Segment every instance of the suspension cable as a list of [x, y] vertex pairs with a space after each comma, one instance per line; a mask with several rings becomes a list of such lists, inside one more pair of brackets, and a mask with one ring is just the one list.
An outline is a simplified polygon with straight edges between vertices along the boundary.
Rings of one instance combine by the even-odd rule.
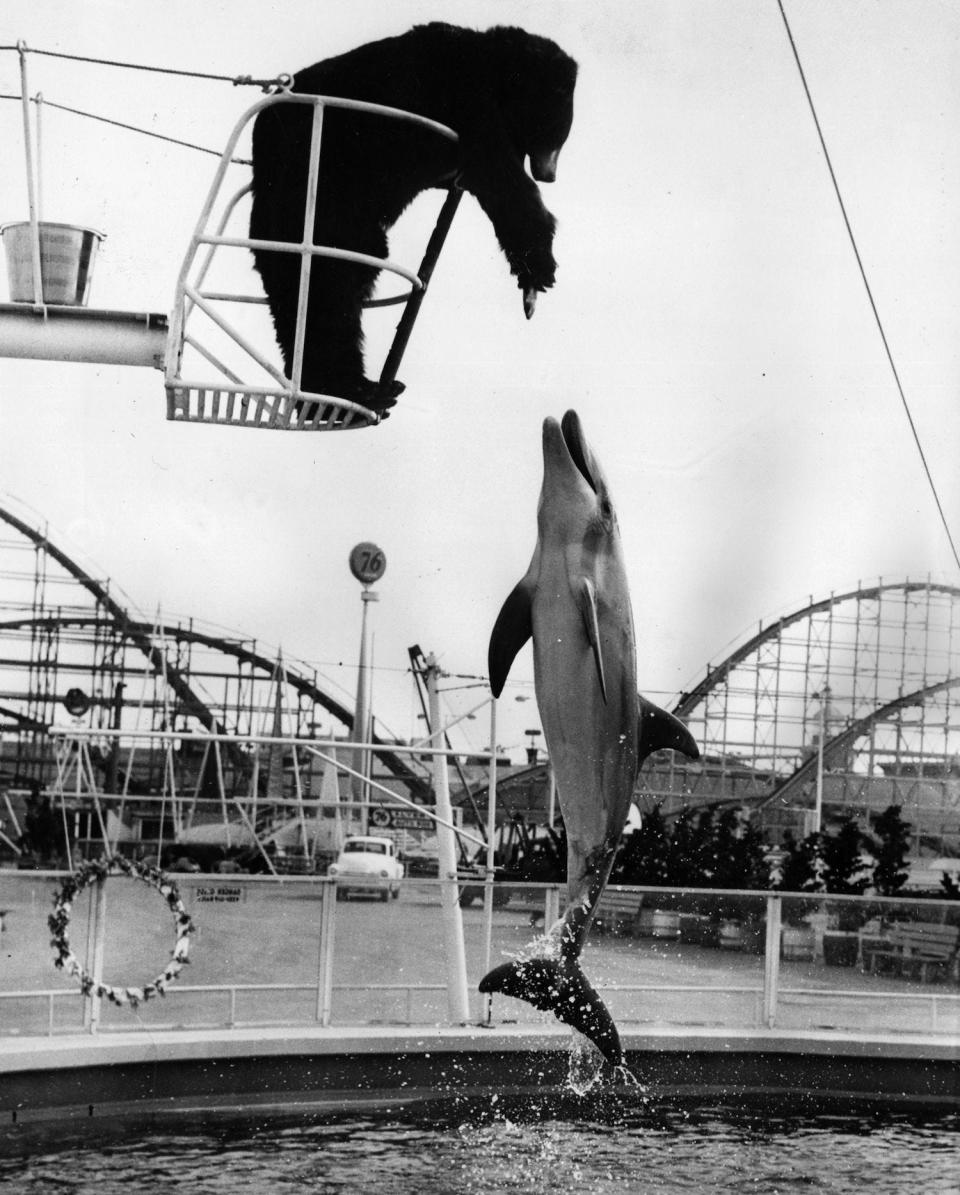
[[[221, 151], [200, 145], [94, 113], [62, 104], [45, 98], [40, 99], [32, 95], [30, 102], [47, 108], [51, 108], [98, 122], [103, 123], [158, 140], [218, 157], [222, 156]], [[230, 160], [236, 165], [253, 165], [250, 159], [236, 157]], [[0, 94], [0, 100], [14, 100], [21, 103], [20, 95]]]
[[195, 71], [117, 60], [45, 50], [29, 47], [24, 42], [13, 45], [1, 45], [0, 51], [14, 50], [79, 62], [137, 70], [152, 73], [160, 73], [204, 80], [229, 82], [236, 86], [247, 85], [255, 85], [266, 91], [276, 87], [288, 86], [290, 76], [284, 75], [271, 79], [256, 79], [249, 75], [241, 75], [235, 76]]
[[955, 562], [960, 570], [960, 556], [949, 526], [898, 372], [855, 238], [807, 81], [782, 0], [777, 0], [783, 22], [807, 100], [850, 242], [907, 420]]

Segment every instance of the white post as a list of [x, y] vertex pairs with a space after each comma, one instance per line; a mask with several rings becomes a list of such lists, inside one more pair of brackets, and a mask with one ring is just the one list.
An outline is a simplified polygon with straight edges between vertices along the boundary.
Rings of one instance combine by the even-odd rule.
[[329, 1027], [332, 1011], [333, 965], [335, 933], [336, 886], [334, 881], [325, 879], [321, 885], [322, 902], [321, 906], [316, 1019], [324, 1027]]
[[43, 302], [39, 223], [39, 217], [35, 191], [36, 182], [32, 148], [32, 136], [29, 106], [26, 57], [27, 48], [24, 42], [20, 41], [17, 46], [20, 65], [22, 111], [24, 131], [28, 201], [28, 205], [31, 228], [31, 252], [35, 306], [41, 306]]
[[[447, 972], [448, 1010], [451, 1024], [463, 1024], [469, 1020], [469, 1010], [462, 917], [457, 879], [456, 853], [448, 779], [448, 758], [439, 751], [433, 759], [436, 814], [441, 820], [437, 826], [438, 854], [438, 873], [440, 880], [440, 899]], [[442, 744], [438, 686], [439, 668], [433, 655], [427, 658], [427, 682], [431, 737], [439, 748]]]
[[553, 925], [560, 919], [560, 886], [555, 884], [547, 888], [544, 893], [544, 933], [548, 933]]
[[[90, 918], [85, 965], [88, 974], [101, 982], [103, 973], [106, 918], [106, 888], [105, 879], [98, 879], [90, 892]], [[92, 991], [85, 1001], [84, 1010], [84, 1028], [93, 1035], [97, 1032], [101, 1014], [101, 997]]]
[[777, 894], [772, 894], [767, 897], [765, 950], [764, 959], [764, 1028], [775, 1028], [780, 962], [782, 905], [782, 898]]
[[[380, 597], [368, 584], [361, 590], [362, 610], [361, 638], [353, 737], [356, 742], [367, 744], [371, 741], [371, 689], [368, 626], [368, 603], [378, 601]], [[357, 749], [354, 756], [354, 768], [361, 778], [355, 778], [353, 784], [354, 800], [359, 803], [361, 811], [361, 833], [366, 834], [369, 828], [368, 822], [370, 791], [368, 780], [370, 774], [371, 754], [367, 745]]]
[[[493, 903], [495, 868], [497, 755], [496, 746], [496, 718], [497, 702], [494, 698], [491, 703], [489, 740], [490, 746], [490, 758], [489, 765], [486, 872], [484, 894], [484, 975], [491, 969], [492, 949]], [[488, 993], [484, 997], [484, 1022], [489, 1023], [491, 1018], [492, 1002], [492, 994]]]

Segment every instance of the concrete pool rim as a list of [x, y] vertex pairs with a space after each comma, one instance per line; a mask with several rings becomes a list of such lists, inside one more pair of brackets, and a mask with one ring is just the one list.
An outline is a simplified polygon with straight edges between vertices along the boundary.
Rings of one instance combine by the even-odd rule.
[[[8, 1134], [19, 1126], [137, 1118], [176, 1122], [244, 1114], [315, 1114], [408, 1106], [443, 1099], [506, 1095], [519, 1098], [566, 1091], [571, 1033], [564, 1026], [504, 1025], [489, 1028], [472, 1025], [449, 1027], [368, 1026], [359, 1028], [279, 1027], [124, 1032], [0, 1039], [0, 1122]], [[628, 1060], [648, 1096], [665, 1099], [780, 1100], [799, 1112], [856, 1104], [960, 1111], [960, 1042], [954, 1035], [886, 1034], [823, 1030], [732, 1030], [715, 1027], [625, 1027], [621, 1034]]]

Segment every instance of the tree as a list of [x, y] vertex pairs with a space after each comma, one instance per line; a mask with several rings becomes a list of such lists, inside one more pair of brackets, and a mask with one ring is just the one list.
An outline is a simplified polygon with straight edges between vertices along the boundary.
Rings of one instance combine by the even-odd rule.
[[865, 870], [862, 858], [862, 847], [867, 839], [852, 816], [846, 816], [841, 823], [836, 834], [824, 836], [821, 843], [827, 893], [843, 895], [862, 895], [871, 882], [870, 872]]
[[870, 820], [879, 840], [872, 845], [876, 861], [872, 875], [874, 887], [879, 895], [894, 896], [902, 887], [908, 876], [906, 865], [912, 826], [901, 818], [901, 806], [893, 804]]
[[684, 807], [676, 817], [670, 843], [668, 857], [668, 870], [671, 886], [684, 887], [697, 887], [703, 884], [698, 858], [702, 847], [702, 835], [699, 821], [695, 821], [693, 811], [688, 807]]
[[56, 862], [65, 849], [65, 837], [62, 819], [58, 818], [48, 795], [41, 792], [38, 782], [32, 782], [30, 793], [27, 797], [24, 829], [19, 842], [22, 851], [33, 856], [42, 864], [48, 864]]
[[769, 876], [769, 869], [765, 858], [766, 848], [760, 832], [742, 813], [741, 809], [729, 808], [722, 811], [717, 821], [716, 832], [716, 869], [713, 886], [724, 888], [751, 889], [766, 887]]
[[623, 839], [611, 874], [611, 882], [623, 884], [670, 886], [669, 862], [670, 842], [669, 835], [659, 806], [655, 806], [649, 812], [644, 814], [640, 826]]
[[786, 852], [786, 857], [782, 867], [780, 889], [793, 892], [822, 891], [824, 884], [821, 837], [820, 833], [812, 833], [799, 842], [789, 830], [784, 833], [783, 847]]

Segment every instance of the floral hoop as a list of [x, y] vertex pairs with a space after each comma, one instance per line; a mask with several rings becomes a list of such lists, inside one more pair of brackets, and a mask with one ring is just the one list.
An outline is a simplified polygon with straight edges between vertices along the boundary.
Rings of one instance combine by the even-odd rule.
[[[51, 945], [56, 953], [54, 965], [79, 979], [82, 994], [108, 998], [114, 1004], [136, 1009], [140, 1003], [158, 995], [165, 996], [167, 986], [179, 975], [183, 965], [188, 963], [189, 936], [194, 930], [193, 922], [184, 905], [175, 882], [156, 867], [130, 860], [118, 855], [84, 863], [64, 881], [54, 900], [54, 910], [47, 920], [52, 935]], [[102, 881], [112, 874], [120, 874], [139, 879], [157, 889], [167, 902], [176, 922], [176, 939], [170, 961], [159, 976], [143, 987], [120, 987], [106, 984], [88, 973], [70, 948], [68, 932], [73, 901], [79, 893], [91, 883]]]

